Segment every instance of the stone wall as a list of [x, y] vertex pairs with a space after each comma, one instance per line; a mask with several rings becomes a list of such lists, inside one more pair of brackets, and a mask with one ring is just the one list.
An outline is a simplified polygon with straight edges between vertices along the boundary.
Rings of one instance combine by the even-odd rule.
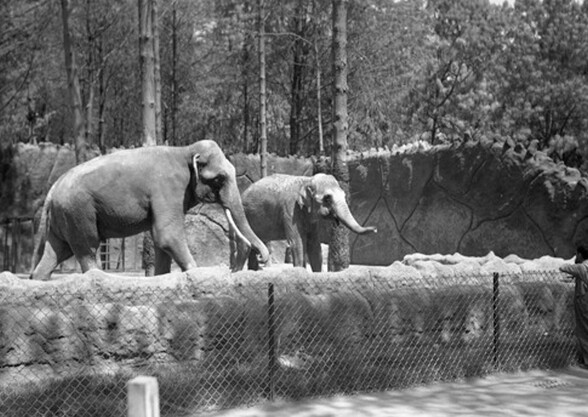
[[483, 256], [491, 251], [502, 258], [512, 253], [525, 258], [538, 258], [545, 255], [568, 258], [575, 254], [574, 241], [586, 238], [588, 209], [588, 179], [577, 170], [555, 163], [543, 153], [530, 151], [521, 147], [510, 148], [507, 143], [481, 142], [469, 143], [456, 146], [429, 146], [418, 144], [406, 149], [359, 155], [350, 159], [351, 188], [351, 209], [361, 223], [377, 225], [379, 234], [365, 237], [355, 237], [352, 241], [352, 263], [380, 265], [387, 265], [411, 253], [444, 254], [459, 253], [472, 256]]
[[407, 348], [417, 340], [422, 349], [438, 350], [440, 343], [472, 343], [478, 341], [485, 347], [491, 339], [493, 330], [492, 273], [500, 272], [500, 321], [503, 340], [526, 335], [523, 343], [532, 345], [572, 337], [572, 306], [573, 284], [564, 282], [556, 269], [564, 261], [547, 257], [538, 262], [513, 257], [503, 260], [493, 255], [467, 259], [459, 255], [426, 257], [419, 255], [387, 267], [354, 267], [341, 273], [311, 273], [301, 268], [280, 267], [259, 272], [247, 271], [231, 274], [226, 267], [201, 268], [151, 278], [114, 275], [93, 269], [85, 274], [72, 274], [50, 282], [23, 280], [8, 272], [0, 273], [0, 386], [58, 374], [62, 377], [88, 367], [111, 374], [151, 366], [195, 365], [204, 360], [222, 360], [242, 366], [253, 366], [266, 356], [268, 282], [275, 285], [277, 356], [286, 358], [305, 348], [311, 351], [319, 346], [333, 352], [358, 348], [366, 345], [381, 346], [386, 350]]
[[[431, 146], [419, 144], [391, 150], [349, 155], [351, 200], [351, 210], [361, 224], [378, 226], [377, 235], [351, 236], [351, 257], [354, 264], [388, 265], [412, 253], [441, 254], [461, 253], [465, 255], [482, 256], [492, 251], [499, 256], [514, 254], [527, 258], [538, 258], [545, 255], [568, 258], [574, 254], [574, 242], [586, 236], [588, 208], [588, 179], [575, 170], [555, 163], [544, 154], [519, 147], [510, 147], [507, 142], [470, 142], [457, 146]], [[37, 146], [19, 144], [14, 148], [3, 149], [0, 155], [0, 212], [3, 216], [32, 216], [37, 212], [50, 185], [66, 170], [73, 166], [75, 160], [72, 148], [48, 144]], [[229, 254], [226, 219], [216, 206], [200, 206], [193, 209], [186, 218], [190, 248], [200, 266], [228, 264]], [[312, 175], [314, 168], [312, 159], [271, 157], [268, 164], [268, 172]], [[230, 157], [236, 168], [241, 191], [260, 177], [258, 156], [252, 155], [234, 155]], [[283, 245], [274, 245], [276, 261], [283, 261]]]

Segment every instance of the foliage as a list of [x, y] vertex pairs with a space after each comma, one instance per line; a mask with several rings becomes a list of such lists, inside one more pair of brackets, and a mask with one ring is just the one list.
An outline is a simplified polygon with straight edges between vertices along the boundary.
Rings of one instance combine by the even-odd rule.
[[[400, 144], [423, 138], [433, 143], [480, 139], [485, 137], [531, 145], [572, 166], [582, 166], [587, 159], [588, 132], [588, 65], [584, 59], [588, 52], [588, 5], [574, 0], [518, 0], [511, 5], [485, 0], [365, 0], [350, 0], [348, 8], [349, 147], [356, 150]], [[216, 139], [228, 152], [258, 151], [258, 74], [256, 26], [257, 2], [250, 0], [176, 0], [160, 4], [163, 135], [168, 144], [180, 145], [204, 138]], [[321, 76], [321, 117], [329, 154], [332, 132], [331, 3], [314, 0], [265, 1], [268, 107], [267, 119], [269, 152], [318, 154], [317, 74]], [[48, 0], [6, 1], [0, 7], [7, 22], [0, 27], [0, 135], [2, 142], [33, 141], [72, 142], [58, 4]], [[90, 142], [103, 148], [140, 145], [140, 107], [136, 1], [72, 0], [71, 26], [79, 61], [83, 103], [91, 109]]]

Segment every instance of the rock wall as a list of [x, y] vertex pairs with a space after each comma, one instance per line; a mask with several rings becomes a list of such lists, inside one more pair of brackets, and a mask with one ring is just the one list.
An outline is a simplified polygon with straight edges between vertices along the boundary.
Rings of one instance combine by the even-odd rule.
[[341, 273], [311, 273], [301, 268], [281, 267], [259, 272], [247, 271], [231, 274], [227, 268], [202, 268], [150, 278], [113, 275], [96, 270], [83, 274], [72, 274], [50, 282], [23, 280], [8, 272], [0, 273], [0, 387], [37, 380], [44, 375], [63, 377], [88, 366], [110, 374], [152, 366], [178, 366], [220, 360], [241, 367], [256, 366], [267, 357], [267, 329], [268, 283], [274, 283], [277, 356], [284, 361], [301, 350], [324, 352], [331, 361], [331, 352], [360, 351], [368, 346], [380, 346], [384, 349], [413, 349], [415, 341], [419, 340], [419, 356], [434, 355], [440, 344], [449, 343], [454, 347], [478, 341], [486, 348], [492, 337], [492, 273], [500, 272], [500, 327], [503, 340], [515, 339], [534, 346], [549, 340], [571, 340], [573, 324], [572, 296], [573, 284], [564, 282], [556, 268], [565, 261], [553, 258], [531, 261], [515, 258], [503, 260], [493, 255], [467, 259], [460, 255], [430, 257], [419, 255], [386, 267], [354, 267]]
[[42, 204], [49, 188], [62, 174], [75, 165], [75, 154], [71, 146], [57, 146], [51, 143], [43, 143], [37, 146], [19, 143], [14, 147], [0, 148], [0, 217], [32, 217]]
[[377, 225], [378, 235], [354, 238], [352, 242], [352, 263], [386, 265], [411, 253], [445, 254], [458, 252], [465, 255], [482, 256], [491, 251], [502, 258], [512, 253], [525, 258], [536, 258], [546, 255], [568, 258], [575, 253], [574, 242], [587, 237], [588, 195], [588, 179], [577, 170], [555, 163], [543, 153], [492, 142], [470, 142], [459, 146], [442, 146], [430, 147], [418, 144], [407, 149], [359, 155], [350, 159], [351, 191], [351, 209], [361, 223]]
[[[536, 258], [546, 255], [568, 258], [574, 253], [574, 242], [588, 235], [588, 179], [575, 170], [555, 163], [543, 153], [509, 146], [508, 142], [470, 142], [457, 146], [431, 146], [419, 144], [391, 150], [349, 155], [351, 200], [352, 211], [361, 224], [377, 225], [379, 234], [364, 236], [351, 236], [351, 259], [354, 264], [388, 265], [410, 253], [445, 254], [458, 252], [469, 256], [482, 256], [492, 251], [502, 257], [513, 254], [526, 258]], [[14, 148], [3, 149], [0, 155], [0, 212], [3, 216], [32, 216], [37, 212], [50, 185], [66, 170], [73, 166], [75, 159], [73, 149], [48, 144], [37, 146], [19, 144]], [[216, 206], [197, 206], [186, 217], [190, 248], [200, 266], [228, 265], [229, 253], [226, 219]], [[232, 155], [231, 159], [236, 168], [239, 185], [242, 191], [260, 177], [259, 158], [254, 155]], [[288, 173], [296, 175], [312, 175], [314, 169], [313, 160], [297, 158], [282, 158], [271, 156], [268, 165], [269, 173]], [[283, 245], [273, 245], [279, 263], [283, 260]]]

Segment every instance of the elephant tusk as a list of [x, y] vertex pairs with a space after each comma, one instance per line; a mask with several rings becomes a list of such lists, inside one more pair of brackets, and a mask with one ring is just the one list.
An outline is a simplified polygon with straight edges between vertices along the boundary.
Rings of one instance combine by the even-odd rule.
[[252, 245], [250, 241], [245, 237], [235, 223], [231, 213], [229, 209], [225, 209], [225, 214], [227, 218], [229, 225], [230, 229], [231, 227], [235, 232], [237, 237], [239, 238], [250, 247], [252, 247]]

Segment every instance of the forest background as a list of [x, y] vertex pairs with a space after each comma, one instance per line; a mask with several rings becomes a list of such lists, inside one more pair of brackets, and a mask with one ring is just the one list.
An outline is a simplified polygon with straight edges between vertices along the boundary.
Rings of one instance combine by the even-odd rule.
[[[588, 3], [569, 0], [522, 0], [498, 5], [487, 0], [349, 0], [347, 10], [349, 149], [362, 150], [424, 140], [434, 144], [485, 138], [505, 140], [542, 150], [571, 166], [588, 169]], [[215, 139], [227, 153], [259, 151], [259, 62], [257, 58], [258, 9], [256, 0], [176, 0], [159, 3], [158, 13], [161, 83], [161, 133], [164, 143], [180, 146], [201, 139]], [[332, 15], [330, 2], [315, 0], [265, 0], [262, 22], [265, 33], [268, 150], [279, 155], [316, 155], [319, 151], [319, 122], [325, 134], [325, 151], [330, 154], [333, 113], [333, 68], [331, 56]], [[68, 92], [60, 2], [52, 0], [4, 0], [0, 6], [0, 145], [23, 142], [73, 143], [73, 121]], [[87, 143], [105, 152], [108, 148], [141, 146], [141, 72], [140, 67], [137, 0], [70, 0], [69, 30], [77, 61]]]

